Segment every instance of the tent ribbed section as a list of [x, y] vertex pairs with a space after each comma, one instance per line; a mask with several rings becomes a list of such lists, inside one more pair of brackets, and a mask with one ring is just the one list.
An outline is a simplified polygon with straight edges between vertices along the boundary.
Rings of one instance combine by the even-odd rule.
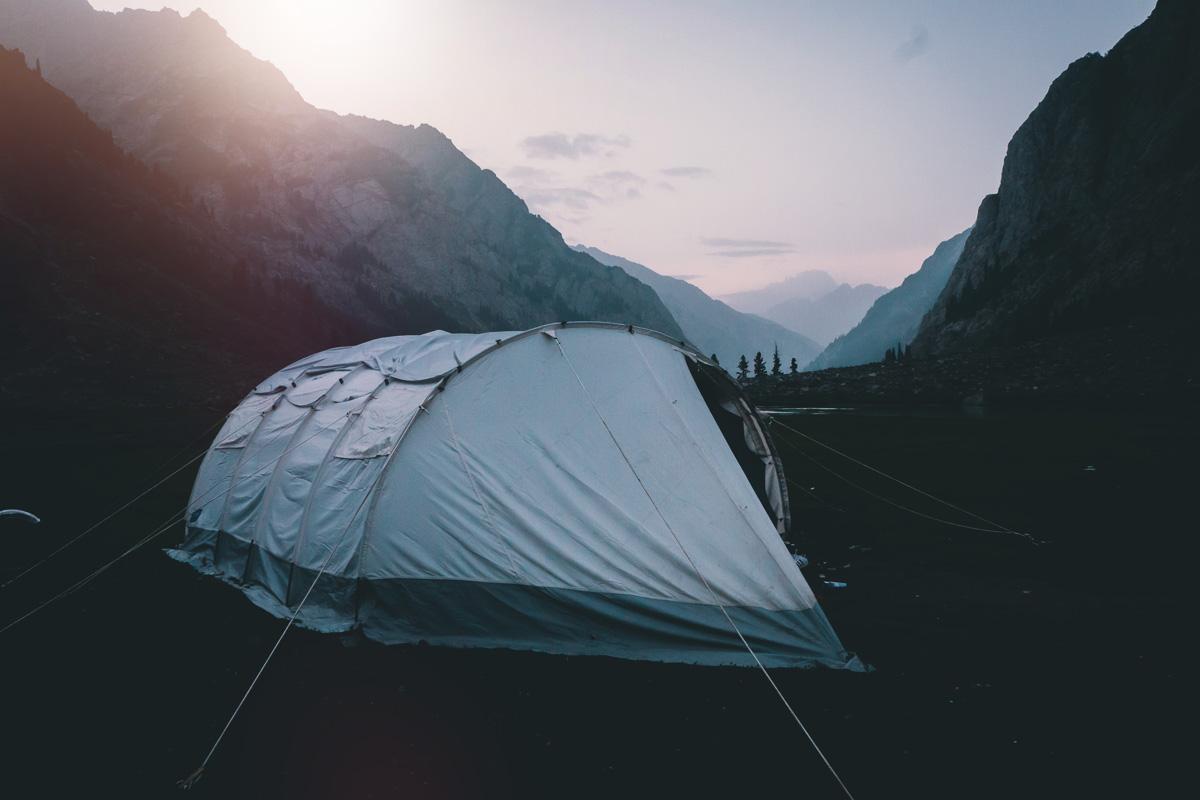
[[319, 353], [288, 366], [257, 386], [230, 415], [201, 465], [190, 500], [186, 540], [170, 555], [238, 587], [258, 606], [284, 617], [313, 585], [296, 623], [327, 632], [357, 629], [386, 644], [419, 642], [709, 664], [752, 664], [722, 613], [726, 609], [767, 664], [858, 668], [841, 645], [779, 535], [789, 526], [781, 465], [757, 416], [734, 382], [686, 344], [637, 328], [600, 323], [571, 323], [517, 332], [394, 337]]

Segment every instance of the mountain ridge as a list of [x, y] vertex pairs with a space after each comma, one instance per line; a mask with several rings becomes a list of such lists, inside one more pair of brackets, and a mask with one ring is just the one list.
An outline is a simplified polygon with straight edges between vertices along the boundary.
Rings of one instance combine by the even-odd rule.
[[860, 322], [873, 303], [889, 290], [879, 285], [841, 283], [832, 290], [814, 298], [792, 298], [771, 306], [763, 316], [791, 329], [802, 333], [826, 347], [834, 338], [845, 333]]
[[912, 346], [917, 355], [932, 356], [1011, 345], [1025, 341], [1114, 324], [1140, 316], [1191, 315], [1199, 287], [1195, 259], [1200, 247], [1200, 150], [1200, 6], [1178, 0], [1161, 0], [1146, 21], [1126, 34], [1106, 55], [1092, 53], [1073, 62], [1055, 81], [1009, 142], [998, 191], [984, 198], [961, 258], [936, 302], [924, 319]]
[[679, 327], [653, 291], [623, 272], [571, 251], [556, 230], [537, 216], [490, 171], [480, 169], [431, 126], [415, 127], [336, 115], [308, 105], [278, 69], [238, 46], [210, 16], [198, 11], [183, 17], [172, 11], [96, 12], [86, 2], [0, 0], [0, 44], [20, 46], [30, 59], [39, 59], [45, 75], [135, 156], [170, 173], [209, 209], [224, 232], [252, 254], [251, 267], [264, 276], [294, 276], [311, 283], [324, 301], [402, 333], [412, 332], [403, 311], [414, 303], [432, 302], [461, 330], [513, 329], [564, 319], [585, 318], [638, 323], [676, 336]]
[[882, 360], [885, 351], [898, 344], [909, 345], [915, 336], [922, 320], [943, 289], [960, 256], [971, 228], [939, 244], [916, 272], [906, 277], [899, 286], [877, 298], [859, 323], [849, 331], [833, 340], [805, 369], [813, 370], [860, 365]]
[[750, 361], [758, 351], [769, 360], [775, 346], [779, 348], [784, 367], [793, 356], [801, 366], [819, 350], [819, 345], [811, 339], [764, 318], [738, 311], [721, 301], [711, 297], [689, 282], [657, 273], [644, 265], [586, 245], [575, 245], [576, 250], [587, 253], [600, 262], [621, 268], [651, 287], [657, 292], [681, 326], [685, 338], [707, 355], [716, 354], [722, 366], [731, 373], [735, 372], [738, 358], [743, 355]]
[[[247, 272], [237, 249], [225, 246], [210, 215], [170, 178], [128, 155], [69, 98], [27, 66], [23, 53], [0, 48], [0, 104], [7, 114], [0, 130], [0, 250], [6, 254], [0, 277], [0, 330], [6, 343], [5, 379], [0, 389], [3, 404], [47, 409], [60, 404], [131, 409], [175, 404], [224, 406], [277, 365], [333, 344], [382, 333], [323, 305], [302, 283], [258, 281]], [[69, 376], [69, 391], [62, 391], [63, 376]], [[299, 308], [303, 318], [287, 311]]]

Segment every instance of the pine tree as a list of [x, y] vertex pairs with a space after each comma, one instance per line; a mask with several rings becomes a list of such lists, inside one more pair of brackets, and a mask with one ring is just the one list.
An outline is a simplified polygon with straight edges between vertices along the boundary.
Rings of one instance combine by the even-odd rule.
[[895, 362], [895, 353], [892, 348], [888, 348], [885, 352], [884, 356], [883, 363], [890, 364]]
[[720, 362], [718, 357], [716, 353], [712, 353], [714, 354], [711, 354], [711, 359], [714, 364], [718, 366], [720, 366]]
[[766, 366], [761, 350], [755, 354], [753, 365], [753, 373], [755, 380], [766, 376]]
[[743, 382], [748, 379], [749, 371], [749, 364], [745, 355], [742, 353], [737, 364], [737, 379]]
[[774, 377], [778, 377], [782, 375], [782, 366], [778, 346], [777, 343], [774, 347], [771, 370], [771, 375]]
[[789, 368], [789, 373], [792, 375], [797, 375], [799, 370], [798, 367], [797, 359], [793, 356], [790, 361]]
[[904, 352], [904, 358], [905, 362], [910, 361], [911, 357], [911, 344], [907, 344], [909, 345], [905, 345]]

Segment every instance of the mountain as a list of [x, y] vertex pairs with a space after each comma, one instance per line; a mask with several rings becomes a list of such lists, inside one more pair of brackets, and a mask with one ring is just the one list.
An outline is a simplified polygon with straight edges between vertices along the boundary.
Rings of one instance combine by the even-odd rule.
[[743, 312], [763, 315], [770, 309], [781, 302], [794, 299], [814, 299], [827, 294], [838, 287], [838, 283], [829, 273], [822, 270], [811, 270], [798, 273], [758, 289], [728, 294], [718, 298], [732, 307]]
[[836, 336], [847, 331], [858, 322], [877, 297], [886, 292], [887, 288], [868, 284], [854, 286], [844, 283], [840, 284], [827, 272], [820, 270], [809, 270], [791, 276], [758, 289], [725, 295], [720, 298], [733, 307], [743, 312], [757, 314], [815, 341], [823, 346]]
[[537, 216], [490, 171], [478, 168], [437, 130], [339, 115], [310, 106], [275, 67], [233, 44], [219, 24], [198, 9], [184, 18], [172, 10], [96, 12], [83, 0], [0, 0], [0, 44], [23, 49], [31, 63], [37, 59], [47, 80], [70, 96], [99, 126], [112, 132], [118, 146], [172, 177], [211, 214], [222, 236], [246, 252], [250, 270], [262, 280], [286, 279], [307, 284], [324, 303], [397, 334], [417, 330], [413, 309], [434, 309], [453, 329], [472, 330], [523, 328], [553, 320], [585, 318], [638, 323], [676, 336], [680, 329], [652, 290], [624, 273], [571, 250], [554, 228]]
[[825, 346], [835, 337], [847, 331], [859, 322], [874, 302], [887, 291], [886, 287], [869, 284], [851, 285], [844, 282], [829, 292], [813, 298], [795, 297], [771, 306], [763, 316], [791, 329], [802, 333]]
[[807, 368], [813, 370], [857, 365], [880, 361], [886, 349], [900, 343], [906, 345], [912, 341], [924, 316], [930, 309], [945, 285], [960, 256], [971, 229], [967, 230], [939, 244], [916, 272], [909, 276], [896, 288], [879, 297], [856, 326], [842, 336], [838, 336]]
[[4, 342], [4, 379], [0, 383], [0, 401], [6, 407], [37, 408], [39, 420], [53, 419], [52, 407], [148, 409], [173, 405], [191, 408], [226, 405], [277, 365], [350, 336], [379, 333], [321, 303], [305, 285], [287, 280], [260, 281], [248, 272], [239, 252], [223, 244], [220, 228], [203, 205], [194, 201], [172, 179], [126, 154], [64, 94], [27, 66], [23, 53], [0, 48], [0, 107], [5, 111], [0, 137], [0, 336]]
[[[960, 260], [934, 306], [923, 321], [912, 347], [919, 356], [971, 351], [1143, 320], [1194, 319], [1200, 279], [1196, 258], [1200, 255], [1200, 64], [1200, 4], [1186, 0], [1161, 0], [1146, 21], [1128, 33], [1107, 55], [1090, 54], [1069, 65], [1009, 142], [998, 191], [984, 199]], [[1192, 348], [1193, 342], [1163, 341], [1160, 346]]]
[[817, 343], [800, 334], [757, 316], [740, 312], [720, 301], [710, 297], [697, 287], [683, 280], [661, 275], [642, 265], [591, 247], [577, 245], [576, 249], [591, 256], [601, 263], [617, 267], [654, 289], [683, 329], [684, 337], [705, 354], [716, 354], [722, 366], [734, 373], [739, 356], [745, 355], [751, 361], [756, 352], [762, 352], [769, 362], [774, 347], [778, 346], [785, 369], [790, 359], [794, 357], [800, 365], [807, 363], [820, 349]]

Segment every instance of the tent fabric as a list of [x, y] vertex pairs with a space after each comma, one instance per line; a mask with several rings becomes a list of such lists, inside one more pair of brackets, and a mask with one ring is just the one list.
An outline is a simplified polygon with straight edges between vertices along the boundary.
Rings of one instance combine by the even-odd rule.
[[[259, 607], [288, 618], [307, 593], [296, 624], [331, 632], [357, 629], [380, 642], [504, 648], [705, 664], [754, 664], [721, 610], [723, 605], [767, 666], [862, 668], [842, 646], [779, 535], [787, 523], [781, 466], [755, 412], [725, 374], [685, 344], [639, 328], [601, 323], [564, 323], [521, 332], [393, 337], [317, 354], [288, 366], [255, 388], [230, 415], [201, 465], [189, 505], [185, 541], [170, 555], [238, 587]], [[698, 365], [728, 383], [744, 418], [746, 445], [763, 460], [768, 499], [764, 506], [722, 433], [692, 373]]]

